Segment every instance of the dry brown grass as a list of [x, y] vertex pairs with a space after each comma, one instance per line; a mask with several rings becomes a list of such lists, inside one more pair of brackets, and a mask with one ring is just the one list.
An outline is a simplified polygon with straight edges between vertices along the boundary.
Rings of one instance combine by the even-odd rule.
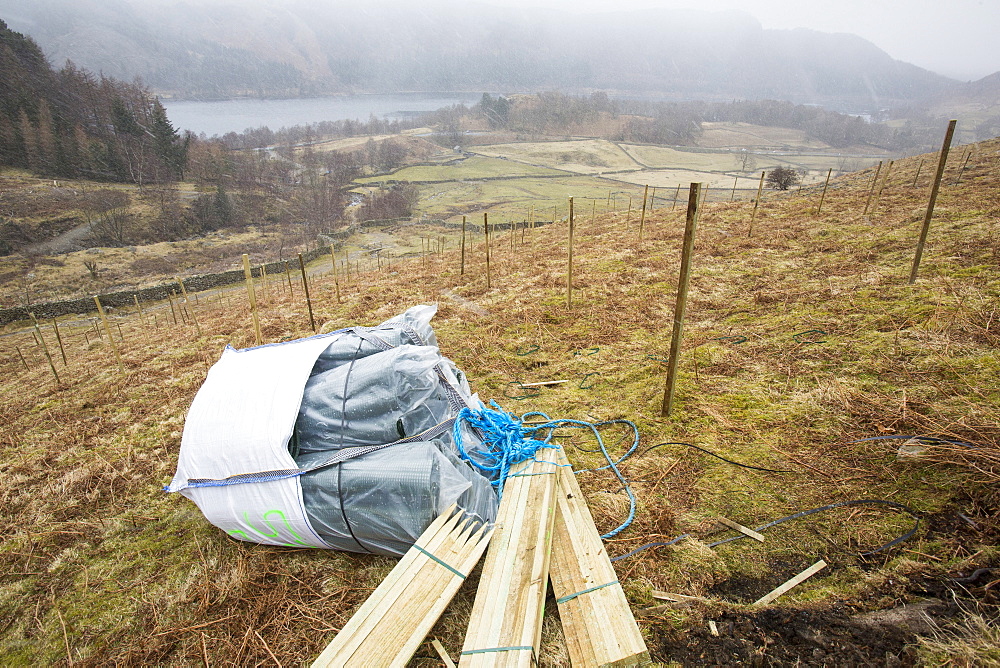
[[[506, 232], [496, 237], [488, 291], [479, 241], [470, 248], [466, 276], [458, 276], [458, 251], [405, 262], [342, 285], [343, 303], [337, 304], [330, 276], [311, 286], [317, 320], [335, 325], [376, 323], [420, 302], [439, 301], [435, 327], [444, 352], [469, 374], [477, 391], [514, 411], [541, 410], [555, 417], [593, 420], [623, 417], [636, 421], [644, 435], [640, 451], [663, 441], [688, 441], [748, 464], [797, 471], [783, 476], [740, 469], [683, 446], [660, 446], [622, 465], [640, 500], [635, 523], [607, 547], [612, 555], [689, 531], [699, 538], [616, 563], [634, 606], [652, 605], [651, 588], [722, 597], [733, 582], [765, 583], [776, 571], [825, 556], [830, 572], [780, 602], [841, 601], [862, 610], [890, 606], [915, 595], [907, 583], [997, 564], [997, 452], [1000, 447], [1000, 269], [997, 265], [1000, 207], [995, 141], [979, 147], [959, 186], [949, 171], [918, 283], [905, 285], [926, 187], [910, 188], [917, 159], [900, 161], [874, 216], [861, 216], [872, 171], [847, 176], [832, 187], [820, 217], [814, 216], [815, 198], [768, 195], [748, 239], [750, 208], [746, 203], [711, 205], [701, 219], [675, 416], [659, 417], [664, 366], [648, 355], [666, 355], [683, 223], [680, 212], [658, 211], [647, 219], [643, 244], [623, 214], [578, 220], [573, 310], [565, 308], [566, 224], [516, 234], [515, 251]], [[207, 656], [212, 664], [301, 663], [312, 659], [392, 566], [392, 559], [249, 545], [232, 541], [205, 522], [192, 503], [159, 491], [173, 473], [186, 408], [224, 345], [252, 346], [253, 335], [242, 291], [198, 299], [199, 338], [193, 324], [175, 326], [164, 304], [144, 318], [120, 313], [126, 373], [119, 374], [108, 349], [89, 323], [61, 324], [69, 365], [63, 368], [50, 327], [43, 330], [63, 382], [57, 386], [30, 331], [0, 339], [0, 500], [7, 520], [0, 544], [0, 655], [5, 663], [190, 665]], [[927, 519], [915, 539], [872, 561], [855, 557], [908, 529], [906, 516], [847, 508], [774, 528], [763, 546], [737, 542], [710, 550], [715, 515], [754, 526], [803, 509], [855, 498], [885, 498], [907, 504]], [[291, 293], [276, 280], [263, 299], [262, 330], [270, 343], [310, 334], [301, 288]], [[894, 460], [894, 444], [850, 441], [871, 436], [913, 433], [963, 440], [981, 447], [941, 452], [942, 463]], [[600, 529], [612, 529], [624, 516], [620, 485], [604, 472], [580, 475]], [[682, 609], [642, 621], [655, 657], [669, 658], [676, 631], [702, 621], [703, 611]], [[457, 655], [476, 581], [466, 585], [433, 632]], [[507, 384], [565, 378], [576, 381], [522, 402], [502, 398]], [[579, 467], [601, 462], [582, 434], [563, 439]], [[548, 622], [544, 644], [549, 666], [565, 662], [558, 625]], [[979, 528], [958, 530], [938, 520], [962, 512]], [[822, 343], [806, 343], [794, 333], [823, 329]], [[621, 453], [625, 437], [609, 430], [608, 448]], [[417, 665], [438, 665], [427, 646], [418, 653]], [[716, 339], [733, 334], [748, 337], [741, 345]]]

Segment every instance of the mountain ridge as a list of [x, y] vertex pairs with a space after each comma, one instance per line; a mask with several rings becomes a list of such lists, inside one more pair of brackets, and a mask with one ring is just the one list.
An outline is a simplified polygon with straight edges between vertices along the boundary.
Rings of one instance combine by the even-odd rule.
[[382, 0], [358, 6], [341, 3], [318, 5], [302, 0], [280, 5], [270, 2], [196, 5], [184, 2], [141, 3], [136, 0], [82, 0], [70, 6], [54, 0], [39, 0], [29, 5], [0, 0], [0, 13], [13, 28], [33, 36], [56, 66], [68, 59], [81, 66], [127, 80], [137, 76], [159, 94], [196, 98], [271, 97], [412, 90], [573, 91], [602, 90], [627, 95], [667, 96], [677, 99], [775, 98], [846, 108], [877, 108], [924, 99], [946, 91], [958, 82], [892, 58], [874, 44], [854, 35], [800, 30], [768, 30], [747, 13], [733, 11], [713, 13], [696, 10], [634, 10], [595, 15], [564, 15], [541, 9], [504, 10], [486, 5], [450, 3], [413, 6]]

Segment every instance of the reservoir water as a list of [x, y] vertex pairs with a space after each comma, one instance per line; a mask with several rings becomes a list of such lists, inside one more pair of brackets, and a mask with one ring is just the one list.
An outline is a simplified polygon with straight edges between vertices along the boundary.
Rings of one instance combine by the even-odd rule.
[[361, 95], [296, 99], [240, 99], [216, 101], [161, 100], [174, 127], [181, 131], [188, 130], [211, 137], [229, 132], [241, 132], [246, 129], [266, 126], [273, 130], [323, 121], [332, 121], [349, 119], [367, 121], [370, 116], [401, 120], [417, 114], [461, 103], [471, 105], [479, 101], [481, 94], [469, 93], [412, 93], [414, 94]]

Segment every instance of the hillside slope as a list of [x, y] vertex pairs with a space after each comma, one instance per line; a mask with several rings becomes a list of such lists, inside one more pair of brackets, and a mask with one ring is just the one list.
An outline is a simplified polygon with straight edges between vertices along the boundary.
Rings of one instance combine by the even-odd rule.
[[[930, 662], [995, 650], [995, 635], [957, 636], [962, 624], [996, 618], [1000, 531], [1000, 409], [1000, 191], [996, 140], [974, 146], [963, 174], [960, 151], [950, 161], [918, 282], [905, 284], [927, 192], [927, 168], [912, 186], [920, 157], [900, 161], [871, 213], [863, 215], [873, 171], [850, 174], [833, 183], [817, 216], [818, 191], [765, 197], [751, 229], [752, 203], [710, 205], [700, 219], [675, 414], [659, 417], [684, 215], [665, 207], [648, 213], [640, 242], [634, 213], [576, 218], [573, 308], [566, 308], [566, 222], [520, 234], [495, 234], [489, 290], [480, 236], [470, 243], [464, 276], [455, 250], [341, 280], [341, 304], [328, 277], [311, 285], [314, 312], [329, 328], [378, 322], [420, 302], [440, 302], [434, 324], [443, 352], [466, 372], [475, 390], [518, 413], [536, 409], [560, 418], [635, 420], [642, 434], [640, 447], [621, 467], [639, 501], [634, 523], [606, 546], [613, 556], [685, 533], [692, 537], [615, 563], [655, 660], [693, 664], [826, 662], [835, 665]], [[0, 551], [4, 586], [0, 604], [0, 655], [4, 663], [152, 664], [310, 662], [395, 563], [383, 557], [254, 546], [233, 541], [209, 525], [188, 500], [160, 492], [174, 470], [186, 408], [225, 344], [251, 346], [254, 335], [243, 293], [237, 291], [203, 298], [175, 314], [165, 305], [116, 316], [112, 329], [125, 361], [123, 373], [89, 321], [60, 325], [69, 365], [63, 365], [51, 325], [42, 329], [61, 379], [58, 384], [29, 330], [0, 339], [0, 500], [8, 518]], [[862, 498], [904, 504], [921, 519], [911, 538], [875, 555], [860, 556], [913, 529], [913, 518], [897, 507], [843, 506], [765, 529], [766, 542], [738, 541], [713, 548], [719, 515], [753, 527], [809, 509]], [[273, 280], [262, 294], [262, 330], [268, 343], [311, 334], [302, 290]], [[579, 475], [599, 529], [616, 527], [629, 508], [620, 484], [606, 470]], [[454, 655], [460, 646], [475, 586], [467, 583], [433, 632]], [[821, 557], [831, 566], [763, 610], [748, 604]], [[940, 629], [932, 643], [928, 629], [869, 614], [917, 601]], [[566, 652], [557, 620], [550, 611], [542, 647], [542, 665], [562, 665]], [[578, 469], [604, 463], [581, 432], [560, 438]], [[896, 458], [897, 440], [858, 440], [917, 434], [962, 442], [925, 444], [918, 457]], [[704, 601], [654, 609], [653, 589], [704, 597]], [[572, 380], [528, 398], [513, 382]], [[606, 443], [614, 455], [626, 452], [631, 439], [606, 426]], [[436, 654], [425, 646], [413, 665], [436, 665]], [[712, 457], [685, 444], [696, 445], [754, 470]]]

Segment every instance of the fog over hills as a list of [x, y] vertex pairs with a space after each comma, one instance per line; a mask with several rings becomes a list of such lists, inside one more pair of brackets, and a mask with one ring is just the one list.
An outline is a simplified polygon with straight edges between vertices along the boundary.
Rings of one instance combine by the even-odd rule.
[[0, 15], [13, 29], [34, 37], [56, 67], [68, 59], [83, 67], [127, 80], [137, 76], [158, 93], [187, 97], [218, 98], [247, 95], [273, 97], [358, 92], [442, 91], [518, 92], [558, 89], [568, 92], [604, 90], [611, 94], [676, 99], [776, 98], [854, 110], [875, 109], [932, 98], [954, 87], [955, 81], [894, 59], [871, 43], [856, 36], [803, 30], [765, 30], [756, 19], [744, 13], [653, 10], [573, 15], [538, 9], [507, 9], [465, 2], [404, 3], [388, 0], [316, 3], [305, 0], [199, 3], [176, 0], [32, 0], [0, 0]]

